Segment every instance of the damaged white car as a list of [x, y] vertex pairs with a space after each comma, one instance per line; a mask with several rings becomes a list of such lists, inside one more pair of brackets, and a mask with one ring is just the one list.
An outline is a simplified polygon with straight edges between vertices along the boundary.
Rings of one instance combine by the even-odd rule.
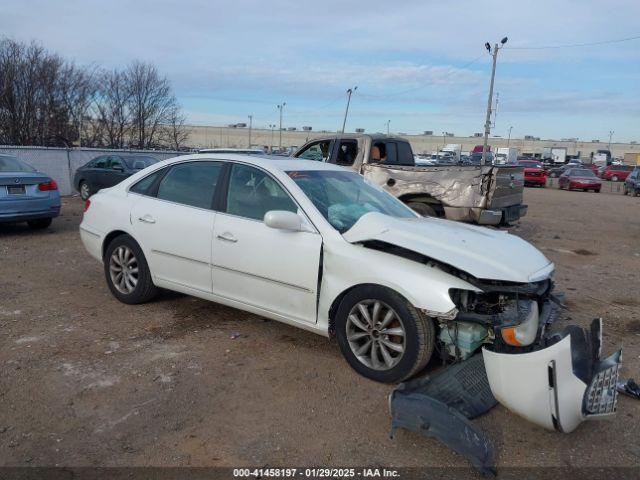
[[506, 406], [544, 427], [570, 431], [587, 416], [611, 413], [615, 408], [615, 384], [620, 357], [601, 363], [597, 331], [587, 349], [574, 333], [550, 335], [546, 327], [553, 319], [553, 264], [532, 245], [508, 233], [435, 218], [424, 218], [358, 174], [334, 165], [295, 159], [277, 159], [252, 156], [203, 154], [179, 157], [153, 165], [109, 189], [102, 190], [88, 201], [80, 232], [85, 248], [103, 264], [107, 283], [114, 296], [129, 305], [151, 300], [162, 287], [218, 302], [328, 336], [335, 335], [346, 360], [359, 373], [378, 382], [398, 383], [423, 369], [436, 349], [460, 361], [482, 350], [489, 382], [496, 398]]

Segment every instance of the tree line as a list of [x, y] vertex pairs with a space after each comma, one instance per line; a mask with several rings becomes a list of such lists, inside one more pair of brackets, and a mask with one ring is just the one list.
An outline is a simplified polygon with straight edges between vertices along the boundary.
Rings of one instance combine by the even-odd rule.
[[183, 148], [189, 134], [183, 115], [167, 78], [161, 75], [153, 64], [136, 61], [121, 70], [107, 70], [96, 67], [79, 66], [35, 43], [24, 43], [1, 37], [0, 42], [0, 144], [19, 145], [110, 147], [115, 148], [167, 148], [178, 149]]

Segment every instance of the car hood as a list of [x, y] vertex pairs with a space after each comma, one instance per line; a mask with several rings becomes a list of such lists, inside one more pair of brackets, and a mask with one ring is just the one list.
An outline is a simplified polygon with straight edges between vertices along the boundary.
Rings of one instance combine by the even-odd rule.
[[373, 240], [388, 243], [426, 256], [434, 260], [450, 265], [479, 279], [526, 283], [543, 280], [549, 277], [554, 269], [554, 265], [535, 247], [518, 237], [506, 232], [432, 217], [400, 218], [391, 217], [377, 212], [371, 212], [362, 216], [343, 236], [349, 243], [360, 243]]

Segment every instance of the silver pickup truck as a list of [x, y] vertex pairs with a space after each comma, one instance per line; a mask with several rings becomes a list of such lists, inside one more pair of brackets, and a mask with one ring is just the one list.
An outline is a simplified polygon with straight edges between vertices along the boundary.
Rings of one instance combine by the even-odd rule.
[[416, 165], [410, 143], [402, 138], [378, 134], [344, 134], [313, 139], [305, 144], [292, 155], [298, 158], [328, 162], [351, 168], [385, 189], [422, 215], [446, 217], [453, 220], [473, 222], [488, 225], [504, 225], [515, 221], [526, 214], [527, 206], [523, 204], [524, 177], [522, 167], [512, 166], [446, 165], [422, 166]]

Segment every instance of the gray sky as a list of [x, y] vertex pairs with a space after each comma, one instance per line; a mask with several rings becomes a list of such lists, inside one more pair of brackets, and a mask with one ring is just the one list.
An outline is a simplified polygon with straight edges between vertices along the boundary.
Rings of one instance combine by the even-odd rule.
[[348, 87], [359, 85], [351, 107], [348, 128], [362, 127], [370, 131], [382, 130], [388, 119], [394, 131], [416, 133], [424, 130], [449, 131], [466, 135], [482, 131], [490, 71], [490, 58], [484, 49], [485, 41], [495, 42], [508, 35], [507, 47], [500, 54], [496, 84], [499, 100], [495, 134], [505, 135], [511, 125], [515, 136], [570, 137], [607, 139], [609, 130], [615, 130], [614, 140], [640, 140], [640, 40], [581, 47], [533, 49], [538, 47], [595, 42], [640, 36], [640, 3], [636, 1], [450, 1], [305, 1], [301, 0], [237, 1], [67, 1], [1, 0], [0, 32], [17, 40], [34, 40], [76, 62], [118, 69], [135, 59], [153, 62], [169, 77], [191, 123], [216, 125], [245, 121], [250, 113], [258, 127], [278, 122], [276, 103], [286, 101], [284, 126], [312, 125], [315, 130], [340, 127]]

